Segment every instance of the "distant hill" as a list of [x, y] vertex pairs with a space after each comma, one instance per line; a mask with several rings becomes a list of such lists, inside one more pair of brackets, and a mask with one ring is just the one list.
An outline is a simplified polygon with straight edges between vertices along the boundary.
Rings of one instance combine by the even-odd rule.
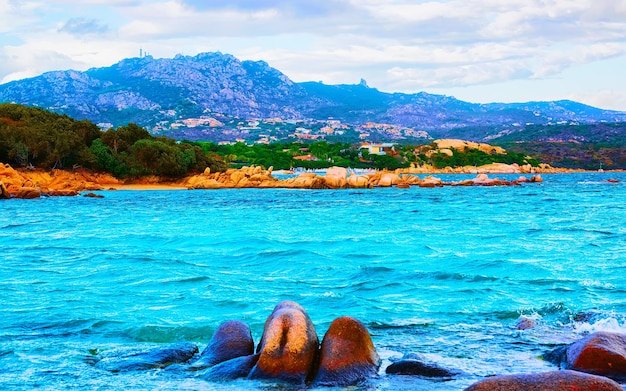
[[0, 102], [10, 102], [41, 107], [79, 119], [87, 119], [105, 128], [109, 126], [118, 127], [133, 122], [150, 130], [168, 126], [174, 120], [211, 115], [218, 113], [232, 118], [333, 119], [352, 124], [371, 122], [398, 125], [426, 131], [434, 138], [459, 138], [479, 141], [492, 140], [502, 136], [511, 135], [531, 124], [582, 123], [586, 124], [609, 123], [626, 121], [626, 113], [599, 109], [571, 101], [517, 103], [513, 104], [478, 104], [461, 101], [452, 97], [421, 92], [416, 94], [386, 93], [370, 87], [364, 81], [355, 85], [329, 85], [313, 82], [295, 83], [278, 70], [261, 61], [241, 61], [231, 55], [219, 53], [203, 53], [193, 57], [180, 55], [170, 59], [157, 59], [150, 57], [125, 59], [109, 67], [92, 69], [82, 72], [70, 70], [49, 72], [36, 77], [7, 83], [0, 86]]

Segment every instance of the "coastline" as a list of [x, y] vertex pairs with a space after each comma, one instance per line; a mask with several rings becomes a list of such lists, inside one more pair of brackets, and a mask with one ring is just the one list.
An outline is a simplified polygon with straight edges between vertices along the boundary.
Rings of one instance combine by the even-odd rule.
[[[495, 163], [483, 166], [436, 169], [432, 166], [414, 167], [392, 171], [384, 170], [355, 170], [338, 167], [333, 167], [318, 171], [290, 172], [281, 171], [273, 172], [272, 167], [265, 169], [259, 166], [252, 166], [212, 173], [208, 168], [203, 173], [178, 179], [164, 178], [149, 176], [125, 180], [121, 180], [107, 173], [95, 173], [83, 169], [67, 170], [54, 169], [49, 171], [40, 170], [16, 169], [7, 164], [0, 164], [0, 198], [37, 198], [41, 196], [75, 196], [86, 191], [113, 190], [130, 191], [188, 190], [203, 189], [242, 188], [273, 188], [328, 189], [388, 187], [407, 188], [412, 186], [425, 187], [460, 186], [515, 186], [524, 183], [542, 182], [541, 174], [553, 174], [587, 172], [593, 171], [552, 168], [546, 164], [539, 167], [521, 166]], [[475, 178], [453, 182], [449, 182], [432, 175], [446, 175], [459, 174], [476, 175]], [[512, 175], [521, 175], [515, 180], [500, 179], [488, 175]], [[599, 173], [624, 172], [624, 170], [599, 171]], [[416, 175], [426, 175], [422, 178]]]

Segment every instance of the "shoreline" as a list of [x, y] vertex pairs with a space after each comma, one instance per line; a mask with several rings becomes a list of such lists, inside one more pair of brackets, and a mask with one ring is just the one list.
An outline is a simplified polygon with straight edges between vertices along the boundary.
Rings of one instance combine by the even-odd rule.
[[[307, 189], [335, 189], [389, 187], [406, 188], [413, 186], [430, 188], [448, 186], [515, 186], [525, 183], [539, 183], [543, 181], [541, 174], [595, 173], [600, 174], [622, 173], [626, 170], [595, 171], [555, 169], [551, 167], [541, 167], [535, 168], [497, 163], [484, 166], [449, 168], [439, 170], [432, 167], [418, 167], [391, 171], [385, 170], [360, 171], [341, 167], [332, 167], [324, 170], [296, 172], [267, 170], [259, 166], [252, 166], [212, 173], [207, 167], [204, 173], [189, 176], [175, 180], [153, 176], [148, 176], [127, 180], [121, 180], [107, 173], [91, 172], [83, 169], [67, 170], [54, 169], [49, 171], [39, 170], [15, 169], [7, 164], [0, 164], [0, 199], [17, 198], [37, 198], [41, 196], [76, 196], [85, 191], [117, 190], [122, 191], [147, 191], [241, 188], [284, 188]], [[450, 182], [432, 175], [475, 175], [474, 178]], [[489, 175], [520, 176], [515, 179], [500, 179]], [[612, 179], [606, 181], [616, 183], [621, 181]]]
[[124, 191], [153, 191], [176, 190], [189, 190], [185, 187], [174, 184], [165, 183], [161, 184], [136, 184], [128, 183], [130, 184], [112, 185], [107, 188], [102, 190], [109, 191], [107, 190]]

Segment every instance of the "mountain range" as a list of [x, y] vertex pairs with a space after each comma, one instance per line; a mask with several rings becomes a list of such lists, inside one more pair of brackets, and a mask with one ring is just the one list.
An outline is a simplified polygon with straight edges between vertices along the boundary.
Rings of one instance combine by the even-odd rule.
[[79, 119], [87, 119], [106, 127], [117, 127], [133, 122], [150, 130], [166, 127], [176, 120], [220, 115], [224, 117], [244, 119], [263, 118], [334, 120], [349, 124], [358, 125], [370, 122], [395, 125], [425, 131], [433, 138], [453, 137], [479, 141], [485, 141], [520, 131], [531, 125], [564, 124], [592, 124], [626, 122], [626, 112], [604, 110], [568, 100], [544, 102], [476, 104], [462, 101], [449, 96], [429, 94], [424, 92], [412, 94], [383, 92], [368, 86], [364, 80], [355, 85], [329, 85], [318, 82], [297, 83], [263, 61], [241, 61], [231, 55], [218, 52], [158, 59], [149, 56], [125, 59], [109, 67], [93, 68], [83, 72], [72, 70], [48, 72], [36, 77], [0, 84], [0, 102], [10, 102], [40, 107]]

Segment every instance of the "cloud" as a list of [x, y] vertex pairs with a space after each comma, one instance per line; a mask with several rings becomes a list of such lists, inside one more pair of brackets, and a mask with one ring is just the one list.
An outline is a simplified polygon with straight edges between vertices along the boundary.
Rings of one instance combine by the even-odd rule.
[[34, 51], [21, 47], [8, 47], [0, 51], [0, 75], [2, 75], [2, 79], [0, 79], [0, 83], [36, 76], [48, 70], [61, 69], [68, 69], [76, 65], [76, 61], [65, 55], [51, 50], [47, 50], [43, 47], [38, 50]]
[[182, 0], [179, 2], [196, 10], [207, 11], [223, 10], [227, 9], [232, 10], [238, 10], [242, 12], [253, 12], [269, 10], [276, 10], [285, 15], [294, 15], [300, 17], [317, 17], [342, 12], [351, 7], [349, 2], [338, 0], [327, 0], [323, 1], [315, 0], [217, 0], [208, 1], [202, 0]]
[[626, 111], [626, 93], [621, 91], [609, 90], [601, 90], [590, 93], [572, 93], [567, 95], [566, 98], [575, 101], [587, 104], [596, 107], [611, 110]]
[[90, 20], [87, 20], [83, 18], [72, 18], [65, 22], [65, 24], [57, 31], [68, 33], [74, 35], [81, 36], [89, 34], [103, 34], [109, 31], [109, 27], [105, 24], [103, 24], [94, 19]]
[[[211, 0], [59, 0], [55, 2], [0, 0], [0, 37], [5, 43], [0, 54], [7, 63], [0, 65], [0, 79], [7, 79], [7, 73], [27, 69], [45, 70], [66, 62], [29, 63], [36, 60], [30, 53], [39, 51], [56, 53], [77, 68], [112, 64], [122, 58], [137, 55], [140, 46], [156, 57], [173, 57], [176, 53], [193, 54], [204, 51], [219, 51], [233, 54], [241, 59], [264, 60], [297, 81], [320, 80], [329, 83], [356, 83], [363, 76], [370, 85], [388, 91], [398, 90], [409, 92], [429, 88], [440, 89], [495, 85], [504, 81], [544, 81], [562, 77], [571, 68], [626, 55], [626, 0], [428, 0]], [[623, 72], [615, 78], [626, 78]]]

